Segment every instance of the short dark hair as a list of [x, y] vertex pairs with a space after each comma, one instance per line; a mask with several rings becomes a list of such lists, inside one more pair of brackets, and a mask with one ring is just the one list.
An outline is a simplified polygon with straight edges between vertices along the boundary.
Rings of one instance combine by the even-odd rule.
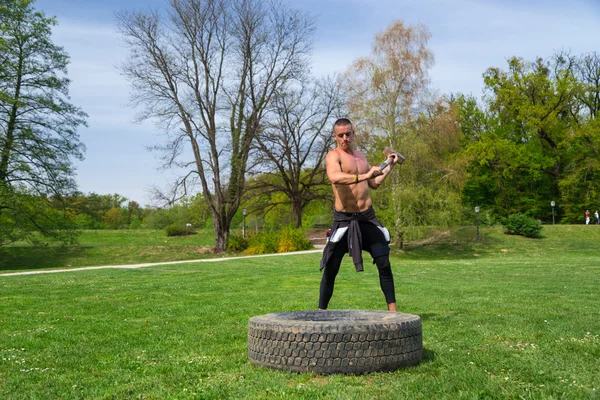
[[353, 125], [350, 119], [346, 118], [339, 118], [334, 122], [333, 127], [334, 130], [336, 128], [334, 127], [340, 126], [351, 125], [353, 129]]

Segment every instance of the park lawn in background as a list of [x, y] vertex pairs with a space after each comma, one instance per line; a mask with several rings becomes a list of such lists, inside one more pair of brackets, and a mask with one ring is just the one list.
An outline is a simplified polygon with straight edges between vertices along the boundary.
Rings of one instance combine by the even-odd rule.
[[79, 238], [79, 244], [75, 246], [57, 246], [37, 247], [24, 243], [18, 243], [13, 245], [0, 247], [0, 274], [4, 271], [12, 271], [84, 267], [89, 266], [136, 264], [154, 262], [188, 260], [215, 257], [211, 252], [215, 242], [213, 229], [201, 229], [196, 235], [167, 237], [163, 230], [155, 230], [141, 229], [139, 230], [84, 230]]
[[[291, 255], [210, 263], [161, 266], [134, 270], [99, 270], [25, 276], [0, 277], [0, 398], [5, 399], [133, 399], [236, 399], [240, 398], [441, 399], [597, 399], [600, 388], [600, 259], [597, 248], [600, 227], [560, 226], [545, 227], [543, 240], [503, 235], [499, 229], [486, 230], [481, 242], [476, 244], [470, 231], [443, 236], [440, 240], [395, 252], [392, 256], [399, 310], [423, 317], [423, 362], [415, 368], [359, 376], [299, 374], [251, 366], [247, 358], [247, 321], [251, 316], [274, 312], [312, 309], [316, 308], [320, 275], [318, 270], [319, 254]], [[330, 308], [376, 310], [384, 307], [375, 266], [365, 263], [365, 272], [356, 274], [349, 258], [345, 258]]]

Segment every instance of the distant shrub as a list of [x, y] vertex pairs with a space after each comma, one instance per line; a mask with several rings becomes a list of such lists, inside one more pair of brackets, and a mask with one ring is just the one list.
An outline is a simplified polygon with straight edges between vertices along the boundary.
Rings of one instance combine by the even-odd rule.
[[300, 229], [287, 228], [280, 232], [278, 239], [278, 243], [277, 252], [284, 252], [297, 251], [304, 250], [312, 248], [312, 243], [308, 240], [304, 231]]
[[248, 248], [243, 252], [246, 254], [263, 254], [304, 250], [312, 248], [312, 244], [306, 237], [304, 231], [300, 229], [287, 228], [280, 231], [274, 232], [261, 232], [250, 237], [248, 243]]
[[241, 235], [233, 233], [228, 234], [227, 247], [227, 251], [237, 253], [244, 251], [248, 248], [249, 244], [248, 240]]
[[522, 214], [515, 214], [501, 220], [504, 227], [506, 234], [519, 235], [532, 238], [539, 237], [542, 229], [542, 226], [540, 221]]
[[196, 232], [192, 227], [181, 224], [171, 224], [164, 229], [166, 234], [168, 237], [177, 236], [183, 236], [196, 234]]
[[243, 252], [246, 254], [261, 254], [276, 253], [278, 248], [277, 243], [277, 232], [261, 232], [250, 236], [248, 243], [248, 248]]
[[129, 225], [129, 229], [138, 229], [142, 228], [142, 222], [137, 216], [133, 216]]
[[146, 218], [146, 223], [150, 229], [166, 229], [168, 226], [177, 224], [177, 223], [171, 214], [167, 210], [161, 209], [152, 210]]

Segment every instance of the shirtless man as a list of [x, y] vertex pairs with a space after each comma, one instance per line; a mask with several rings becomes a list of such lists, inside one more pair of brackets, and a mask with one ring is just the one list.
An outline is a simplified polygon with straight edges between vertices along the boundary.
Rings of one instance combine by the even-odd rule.
[[389, 260], [389, 232], [378, 222], [373, 209], [369, 190], [378, 188], [389, 174], [396, 163], [401, 162], [397, 154], [392, 154], [393, 161], [382, 170], [379, 166], [370, 167], [363, 152], [354, 149], [354, 130], [350, 120], [343, 118], [334, 123], [333, 133], [337, 147], [326, 155], [326, 169], [328, 178], [331, 182], [335, 200], [334, 225], [323, 254], [320, 267], [324, 270], [320, 286], [319, 309], [326, 310], [333, 293], [335, 279], [345, 253], [351, 253], [357, 272], [363, 270], [361, 251], [369, 251], [379, 271], [380, 285], [385, 297], [388, 311], [397, 311], [393, 277]]

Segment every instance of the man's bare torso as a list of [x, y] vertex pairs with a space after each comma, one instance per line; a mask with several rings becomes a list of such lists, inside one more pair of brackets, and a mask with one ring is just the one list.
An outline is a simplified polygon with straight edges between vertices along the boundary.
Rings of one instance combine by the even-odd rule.
[[[372, 204], [369, 191], [369, 185], [367, 180], [350, 185], [332, 184], [332, 188], [335, 196], [335, 210], [343, 212], [361, 212], [367, 210]], [[327, 158], [331, 157], [336, 162], [328, 164], [328, 168], [340, 168], [341, 171], [350, 174], [363, 174], [368, 172], [370, 168], [365, 156], [362, 152], [355, 150], [350, 153], [337, 148], [329, 152]]]

